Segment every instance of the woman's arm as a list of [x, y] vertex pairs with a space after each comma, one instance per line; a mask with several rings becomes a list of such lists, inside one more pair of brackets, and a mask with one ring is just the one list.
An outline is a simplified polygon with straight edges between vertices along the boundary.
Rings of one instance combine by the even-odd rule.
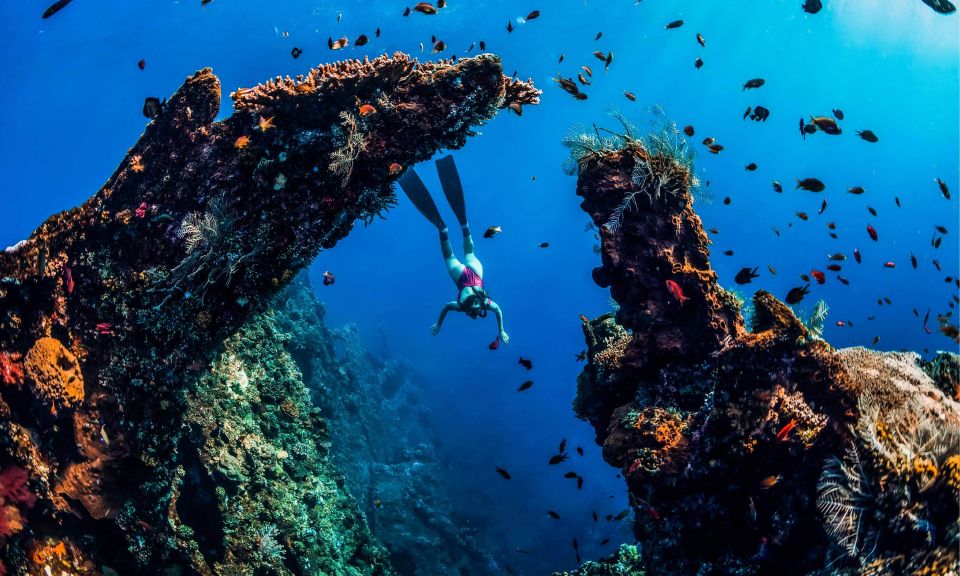
[[495, 302], [491, 300], [488, 305], [489, 309], [493, 311], [496, 317], [498, 325], [498, 331], [500, 339], [504, 344], [509, 344], [509, 336], [504, 330], [502, 310], [500, 308]]
[[439, 316], [438, 320], [431, 328], [432, 334], [437, 335], [448, 312], [453, 311], [459, 310], [459, 304], [455, 301], [451, 301], [444, 305]]

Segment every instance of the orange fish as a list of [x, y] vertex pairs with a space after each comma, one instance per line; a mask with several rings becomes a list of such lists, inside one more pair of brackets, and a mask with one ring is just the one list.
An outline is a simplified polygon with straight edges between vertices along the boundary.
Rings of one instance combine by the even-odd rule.
[[666, 285], [671, 294], [679, 301], [681, 305], [686, 301], [690, 299], [684, 295], [682, 290], [680, 286], [674, 280], [666, 280]]
[[413, 10], [422, 13], [426, 15], [434, 15], [438, 13], [437, 9], [429, 3], [425, 2], [421, 2], [416, 4]]
[[242, 135], [235, 140], [234, 145], [236, 149], [242, 149], [249, 145], [250, 141], [250, 136]]
[[760, 481], [760, 487], [765, 490], [771, 488], [777, 484], [780, 479], [780, 475], [774, 476], [769, 476], [765, 478]]
[[403, 166], [398, 163], [394, 162], [389, 165], [388, 170], [388, 174], [391, 176], [395, 176], [399, 174], [403, 170]]
[[796, 425], [797, 423], [795, 419], [791, 419], [789, 423], [788, 423], [777, 433], [776, 438], [778, 441], [782, 441], [786, 440], [789, 434]]
[[624, 91], [624, 94], [627, 99], [631, 101], [636, 101], [636, 96], [632, 93], [628, 91]]
[[872, 240], [877, 241], [878, 239], [878, 235], [876, 231], [872, 225], [867, 225], [866, 229], [868, 233], [868, 234]]
[[363, 104], [359, 106], [359, 113], [361, 117], [371, 115], [377, 112], [376, 108], [369, 104]]
[[348, 37], [343, 37], [335, 41], [331, 40], [333, 39], [328, 38], [328, 47], [332, 50], [339, 50], [347, 46], [349, 42]]
[[579, 315], [580, 320], [584, 323], [589, 323], [590, 321], [590, 319], [586, 316], [582, 314]]

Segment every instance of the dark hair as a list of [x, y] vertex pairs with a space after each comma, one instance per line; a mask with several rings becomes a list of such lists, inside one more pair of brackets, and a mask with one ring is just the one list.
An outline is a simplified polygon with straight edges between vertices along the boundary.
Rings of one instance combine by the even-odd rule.
[[[460, 302], [461, 309], [473, 318], [479, 317], [483, 318], [487, 315], [489, 295], [486, 291], [478, 287], [474, 287], [474, 292]], [[473, 302], [479, 302], [478, 310], [474, 313], [470, 313], [474, 310]]]

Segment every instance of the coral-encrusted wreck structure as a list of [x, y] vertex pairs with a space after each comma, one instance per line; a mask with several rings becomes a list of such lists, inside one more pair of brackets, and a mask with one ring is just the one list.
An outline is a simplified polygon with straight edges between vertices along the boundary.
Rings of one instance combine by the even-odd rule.
[[575, 412], [594, 426], [606, 461], [622, 470], [635, 513], [634, 532], [641, 544], [644, 568], [648, 574], [938, 574], [957, 573], [960, 407], [952, 396], [958, 357], [944, 353], [928, 364], [912, 353], [883, 353], [861, 348], [837, 350], [818, 337], [816, 328], [804, 325], [785, 304], [763, 290], [754, 295], [751, 327], [745, 325], [738, 299], [719, 285], [709, 259], [708, 240], [693, 207], [692, 157], [675, 126], [643, 139], [628, 135], [605, 141], [584, 134], [567, 139], [579, 177], [577, 191], [600, 234], [602, 265], [592, 272], [597, 285], [609, 288], [620, 309], [583, 324], [590, 361], [579, 377]]
[[329, 461], [323, 422], [314, 410], [297, 371], [277, 340], [269, 317], [256, 316], [273, 296], [323, 248], [331, 248], [357, 221], [373, 219], [393, 202], [392, 182], [407, 167], [430, 157], [439, 148], [459, 148], [476, 127], [505, 106], [537, 103], [539, 92], [529, 84], [504, 77], [497, 57], [485, 55], [453, 62], [421, 63], [401, 55], [326, 65], [296, 79], [280, 79], [233, 93], [235, 114], [215, 123], [220, 104], [218, 79], [207, 69], [195, 74], [167, 101], [104, 187], [81, 206], [52, 216], [26, 240], [0, 254], [0, 480], [0, 532], [4, 569], [14, 573], [389, 574], [389, 564]]

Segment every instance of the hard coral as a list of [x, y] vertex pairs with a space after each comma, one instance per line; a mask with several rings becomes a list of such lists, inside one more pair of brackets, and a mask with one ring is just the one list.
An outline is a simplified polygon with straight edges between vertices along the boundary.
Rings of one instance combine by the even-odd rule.
[[670, 139], [658, 134], [654, 139], [622, 138], [619, 150], [605, 145], [577, 157], [578, 193], [600, 234], [602, 265], [593, 271], [596, 283], [609, 289], [620, 306], [615, 320], [608, 315], [583, 323], [589, 362], [579, 377], [575, 411], [594, 426], [606, 461], [623, 471], [638, 519], [633, 528], [644, 549], [643, 565], [650, 574], [683, 575], [701, 573], [706, 565], [715, 574], [826, 574], [832, 566], [847, 573], [908, 574], [923, 566], [947, 566], [956, 561], [958, 525], [956, 445], [960, 444], [960, 406], [940, 391], [954, 392], [956, 357], [950, 354], [925, 367], [944, 385], [938, 390], [919, 367], [919, 357], [858, 350], [836, 351], [807, 328], [787, 306], [763, 290], [753, 296], [752, 332], [746, 332], [739, 302], [719, 286], [710, 265], [707, 238], [692, 207], [692, 179], [682, 150], [655, 155], [651, 150], [670, 146]]
[[45, 337], [37, 340], [28, 352], [24, 363], [26, 374], [40, 394], [57, 406], [74, 406], [84, 399], [84, 381], [79, 364], [75, 356], [55, 338]]

